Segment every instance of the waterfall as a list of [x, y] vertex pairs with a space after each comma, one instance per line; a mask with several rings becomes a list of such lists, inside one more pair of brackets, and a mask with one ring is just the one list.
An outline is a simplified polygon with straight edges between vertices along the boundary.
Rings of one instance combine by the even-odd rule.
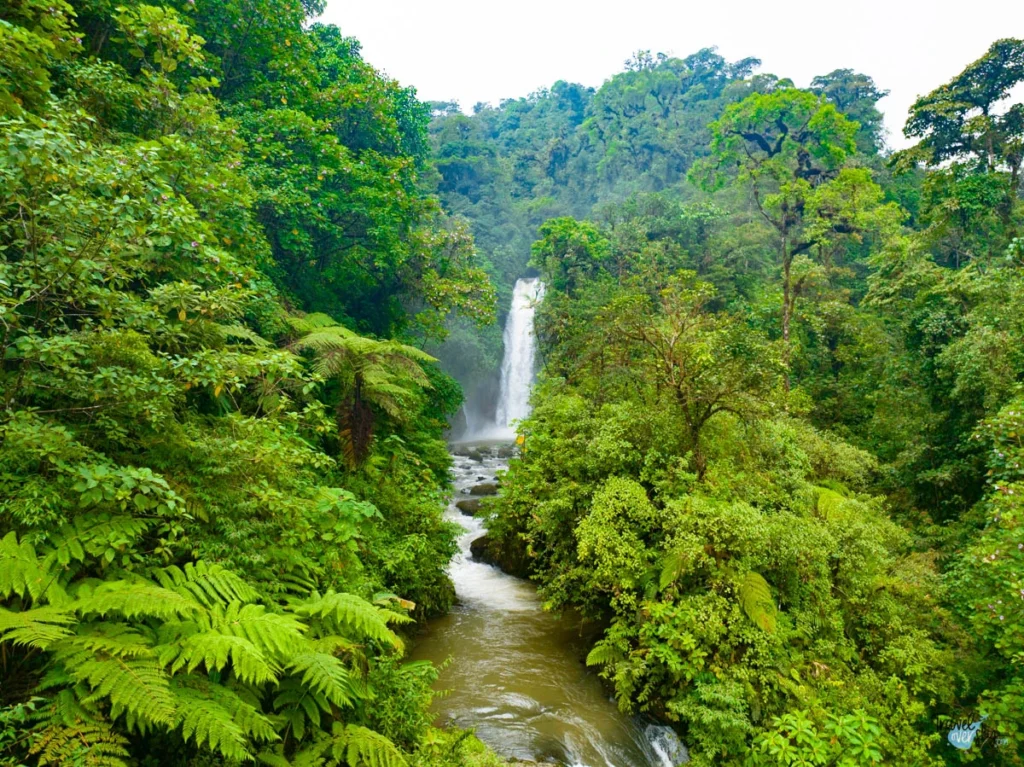
[[529, 402], [530, 392], [535, 373], [536, 346], [534, 332], [534, 318], [536, 306], [544, 292], [544, 284], [538, 278], [521, 278], [516, 283], [511, 307], [504, 328], [504, 357], [501, 370], [500, 391], [495, 418], [496, 431], [508, 439], [514, 435], [513, 422], [527, 417], [530, 411]]

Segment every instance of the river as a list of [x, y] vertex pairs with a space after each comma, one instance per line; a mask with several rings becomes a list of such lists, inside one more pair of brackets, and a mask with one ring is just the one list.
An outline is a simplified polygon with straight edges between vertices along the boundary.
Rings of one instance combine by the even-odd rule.
[[521, 760], [593, 767], [672, 767], [686, 760], [686, 750], [671, 729], [620, 712], [600, 679], [583, 662], [588, 645], [578, 621], [545, 612], [534, 585], [472, 558], [469, 545], [486, 531], [479, 518], [462, 514], [455, 506], [477, 484], [496, 481], [498, 472], [507, 467], [507, 447], [514, 439], [514, 423], [529, 414], [529, 398], [536, 365], [536, 347], [533, 331], [534, 310], [543, 296], [543, 283], [529, 278], [517, 281], [505, 329], [500, 395], [492, 422], [479, 427], [471, 424], [466, 443], [453, 445], [454, 494], [445, 515], [465, 528], [449, 570], [457, 593], [457, 603], [447, 616], [431, 621], [414, 645], [413, 660], [429, 660], [444, 666], [437, 687], [448, 692], [434, 701], [439, 724], [474, 729], [478, 737], [502, 756]]
[[507, 464], [489, 444], [472, 446], [483, 453], [483, 462], [459, 454], [461, 446], [454, 446], [455, 493], [447, 515], [466, 529], [459, 539], [459, 552], [449, 565], [459, 601], [449, 614], [431, 622], [415, 643], [413, 659], [449, 664], [441, 673], [437, 688], [450, 691], [434, 702], [439, 724], [474, 729], [478, 737], [503, 756], [522, 760], [594, 767], [628, 767], [665, 766], [682, 761], [685, 751], [669, 729], [621, 713], [599, 678], [582, 663], [588, 647], [578, 621], [545, 612], [533, 584], [500, 572], [497, 568], [472, 559], [469, 544], [485, 532], [480, 519], [462, 514], [455, 507], [455, 501], [471, 497], [465, 491], [482, 481], [492, 481]]

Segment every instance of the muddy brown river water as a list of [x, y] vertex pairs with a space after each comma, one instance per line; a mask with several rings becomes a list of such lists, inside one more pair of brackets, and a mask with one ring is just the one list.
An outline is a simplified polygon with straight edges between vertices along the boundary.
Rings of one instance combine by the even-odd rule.
[[503, 756], [524, 760], [594, 767], [670, 767], [685, 760], [685, 749], [670, 729], [621, 713], [599, 678], [582, 663], [586, 648], [578, 621], [545, 612], [533, 585], [471, 558], [470, 543], [485, 532], [480, 519], [461, 514], [453, 505], [476, 483], [492, 480], [508, 463], [486, 444], [483, 462], [455, 454], [455, 492], [447, 514], [467, 530], [459, 539], [459, 550], [449, 568], [459, 601], [449, 615], [431, 622], [415, 643], [413, 660], [449, 661], [436, 686], [449, 692], [434, 702], [439, 724], [474, 729], [478, 737]]

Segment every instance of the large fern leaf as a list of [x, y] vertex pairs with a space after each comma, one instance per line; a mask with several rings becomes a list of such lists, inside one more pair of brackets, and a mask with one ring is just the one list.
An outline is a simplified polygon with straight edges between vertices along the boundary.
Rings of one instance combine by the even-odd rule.
[[271, 658], [287, 658], [304, 649], [307, 645], [303, 634], [307, 627], [293, 616], [268, 612], [262, 605], [232, 603], [222, 611], [213, 609], [213, 625], [223, 633], [247, 639], [265, 655]]
[[365, 727], [352, 724], [342, 726], [339, 724], [334, 727], [335, 741], [331, 755], [338, 760], [344, 759], [350, 767], [407, 767], [407, 762], [401, 751], [386, 737]]
[[113, 731], [108, 723], [101, 721], [78, 721], [67, 723], [58, 720], [50, 723], [39, 732], [30, 749], [30, 753], [36, 756], [40, 767], [51, 765], [62, 767], [69, 765], [76, 767], [126, 767], [128, 741], [121, 735]]
[[195, 563], [188, 563], [182, 568], [172, 566], [158, 570], [153, 574], [159, 584], [163, 587], [191, 597], [207, 608], [216, 605], [225, 606], [232, 602], [253, 602], [259, 599], [259, 594], [243, 578], [219, 565], [200, 561]]
[[305, 617], [314, 617], [319, 619], [334, 632], [348, 634], [371, 639], [397, 647], [401, 647], [401, 639], [388, 627], [388, 623], [406, 623], [412, 620], [398, 613], [380, 608], [353, 594], [336, 592], [332, 590], [321, 596], [316, 594], [311, 598], [293, 608], [296, 613]]
[[247, 638], [213, 631], [203, 631], [184, 638], [177, 647], [177, 655], [170, 661], [172, 674], [182, 669], [190, 672], [201, 665], [211, 672], [224, 670], [230, 662], [235, 677], [247, 684], [262, 684], [276, 682], [280, 668]]
[[246, 760], [252, 757], [249, 746], [251, 739], [262, 741], [275, 740], [277, 736], [269, 720], [227, 688], [203, 678], [189, 675], [176, 677], [170, 689], [178, 712], [177, 723], [185, 740], [191, 740], [200, 746], [205, 746], [231, 760]]
[[135, 627], [124, 624], [108, 622], [102, 622], [82, 626], [75, 637], [69, 640], [69, 645], [96, 655], [126, 658], [155, 657], [155, 652], [149, 639], [141, 634]]
[[7, 598], [14, 594], [20, 597], [30, 596], [34, 600], [39, 599], [47, 589], [47, 585], [54, 580], [48, 569], [40, 561], [32, 545], [24, 541], [19, 542], [15, 533], [11, 531], [0, 540], [0, 598]]
[[815, 502], [815, 509], [820, 517], [827, 518], [831, 516], [840, 509], [843, 503], [847, 500], [844, 496], [832, 489], [823, 487], [816, 487], [815, 490], [816, 497]]
[[601, 666], [616, 663], [624, 659], [625, 655], [624, 651], [613, 642], [606, 640], [602, 640], [597, 643], [588, 654], [586, 660], [586, 665], [591, 666]]
[[117, 613], [129, 619], [141, 616], [168, 619], [189, 616], [201, 611], [201, 605], [189, 596], [165, 588], [141, 581], [110, 581], [101, 584], [93, 590], [82, 589], [73, 607], [83, 616], [95, 614], [102, 616]]
[[172, 726], [175, 719], [175, 704], [170, 691], [168, 676], [154, 657], [125, 658], [86, 654], [79, 649], [66, 653], [58, 653], [57, 657], [71, 677], [79, 681], [88, 683], [91, 692], [82, 700], [86, 706], [104, 699], [109, 699], [111, 716], [115, 719], [124, 714], [131, 725], [145, 726], [150, 725]]
[[354, 681], [352, 676], [341, 660], [330, 654], [321, 652], [306, 652], [293, 657], [289, 665], [292, 670], [301, 675], [301, 684], [328, 699], [338, 707], [349, 707], [363, 692], [362, 687]]
[[776, 608], [769, 585], [761, 575], [752, 571], [746, 574], [740, 584], [738, 594], [741, 606], [751, 621], [768, 633], [774, 633], [776, 626]]
[[54, 643], [70, 635], [69, 625], [75, 622], [75, 616], [67, 610], [49, 606], [22, 611], [10, 611], [0, 608], [0, 643], [5, 642], [44, 650]]

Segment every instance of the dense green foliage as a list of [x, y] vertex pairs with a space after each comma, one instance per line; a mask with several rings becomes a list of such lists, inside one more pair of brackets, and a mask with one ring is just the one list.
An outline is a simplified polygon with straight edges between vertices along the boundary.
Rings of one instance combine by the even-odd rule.
[[[492, 551], [527, 566], [551, 609], [575, 608], [601, 630], [587, 661], [607, 679], [621, 707], [675, 724], [699, 765], [1024, 764], [1024, 188], [1024, 105], [1004, 103], [1024, 77], [1024, 41], [998, 40], [980, 60], [914, 104], [904, 131], [914, 147], [887, 154], [874, 81], [848, 68], [817, 77], [807, 90], [706, 49], [683, 59], [640, 52], [598, 90], [567, 83], [464, 116], [453, 104], [427, 104], [362, 60], [357, 42], [314, 20], [320, 0], [11, 1], [0, 5], [0, 765], [300, 764], [496, 766], [500, 761], [469, 735], [430, 728], [432, 665], [403, 662], [403, 626], [449, 609], [454, 596], [445, 568], [455, 548], [453, 527], [442, 519], [450, 467], [442, 433], [463, 399], [452, 373], [485, 389], [501, 351], [494, 299], [506, 306], [515, 277], [534, 268], [548, 284], [536, 326], [545, 363], [521, 444], [491, 511]], [[986, 720], [972, 749], [956, 750], [944, 740], [952, 722]]]
[[493, 312], [493, 292], [479, 268], [464, 223], [448, 218], [428, 192], [427, 113], [414, 94], [375, 72], [336, 28], [306, 24], [318, 4], [289, 0], [173, 2], [162, 4], [14, 0], [0, 6], [0, 764], [326, 764], [491, 763], [472, 741], [429, 732], [432, 667], [404, 663], [400, 627], [448, 608], [454, 593], [444, 568], [454, 550], [454, 531], [442, 518], [449, 475], [442, 429], [462, 394], [419, 345], [442, 336], [449, 313], [485, 322]]
[[[746, 64], [723, 70], [724, 85], [710, 101], [672, 106], [673, 90], [697, 65], [640, 57], [589, 99], [578, 123], [592, 142], [572, 155], [583, 178], [521, 192], [516, 209], [552, 206], [559, 215], [539, 225], [530, 263], [549, 286], [536, 321], [544, 364], [531, 417], [522, 423], [523, 454], [511, 464], [490, 522], [491, 550], [530, 569], [551, 609], [576, 608], [603, 629], [587, 661], [609, 681], [623, 710], [649, 713], [677, 725], [697, 765], [871, 765], [1021, 764], [1024, 760], [1024, 683], [1020, 673], [1024, 588], [1021, 495], [1024, 491], [1024, 317], [1023, 105], [1004, 103], [1012, 87], [1024, 80], [1024, 41], [1001, 40], [963, 73], [914, 104], [905, 132], [915, 147], [886, 156], [876, 101], [883, 95], [868, 78], [845, 69], [815, 79], [809, 91], [773, 78], [751, 76]], [[678, 155], [650, 154], [635, 175], [619, 165], [642, 157], [622, 142], [585, 165], [618, 124], [606, 104], [633, 105], [632, 118], [652, 128], [668, 113], [675, 127], [701, 126], [663, 139]], [[456, 124], [483, 130], [494, 113], [513, 115], [521, 101], [468, 118], [449, 115], [435, 121], [434, 136], [447, 137]], [[953, 722], [986, 718], [972, 749], [956, 750], [945, 739]], [[517, 155], [486, 137], [475, 150], [482, 169]], [[557, 103], [571, 89], [562, 85], [533, 99], [534, 111]], [[490, 219], [466, 207], [483, 233]], [[452, 188], [452, 199], [469, 198], [470, 189]]]

